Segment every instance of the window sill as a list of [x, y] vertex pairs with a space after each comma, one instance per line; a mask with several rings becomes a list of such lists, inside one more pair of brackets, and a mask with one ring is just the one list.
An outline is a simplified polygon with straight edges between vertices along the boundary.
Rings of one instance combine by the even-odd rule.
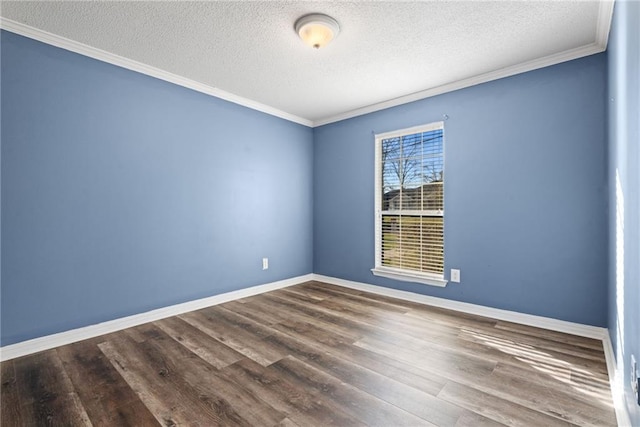
[[371, 270], [374, 275], [402, 281], [414, 282], [439, 287], [445, 287], [448, 282], [443, 276], [432, 275], [428, 274], [412, 273], [406, 271], [386, 268], [377, 267]]

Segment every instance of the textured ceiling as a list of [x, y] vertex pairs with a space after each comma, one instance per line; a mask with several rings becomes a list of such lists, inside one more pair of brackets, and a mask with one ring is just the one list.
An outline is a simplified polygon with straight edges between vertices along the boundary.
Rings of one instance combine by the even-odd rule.
[[[309, 124], [324, 123], [362, 111], [375, 109], [377, 104], [414, 94], [414, 98], [421, 98], [435, 88], [549, 57], [569, 59], [593, 52], [584, 48], [596, 46], [604, 21], [607, 33], [611, 11], [600, 2], [570, 1], [521, 1], [384, 2], [315, 2], [277, 1], [255, 2], [112, 2], [96, 1], [74, 2], [2, 2], [0, 12], [4, 21], [9, 20], [124, 57], [264, 105], [296, 117]], [[299, 40], [293, 28], [296, 18], [311, 12], [325, 13], [335, 18], [341, 26], [341, 33], [328, 47], [314, 51]], [[564, 53], [583, 52], [572, 56]]]

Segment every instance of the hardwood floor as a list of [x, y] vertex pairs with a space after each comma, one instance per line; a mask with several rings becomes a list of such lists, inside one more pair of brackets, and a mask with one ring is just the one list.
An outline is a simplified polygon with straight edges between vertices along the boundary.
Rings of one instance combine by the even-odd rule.
[[317, 282], [308, 283], [200, 310], [1, 363], [1, 426], [79, 425], [116, 426], [177, 425], [200, 426], [224, 425], [255, 426], [435, 426], [552, 426], [561, 425], [608, 426], [616, 424], [601, 341], [593, 340], [440, 309]]

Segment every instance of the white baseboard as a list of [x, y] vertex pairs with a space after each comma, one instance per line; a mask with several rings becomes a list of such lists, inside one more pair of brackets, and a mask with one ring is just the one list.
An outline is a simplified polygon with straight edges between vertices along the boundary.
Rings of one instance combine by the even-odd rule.
[[617, 363], [613, 349], [611, 340], [609, 335], [607, 334], [603, 340], [603, 344], [606, 362], [609, 378], [612, 395], [618, 426], [623, 427], [632, 427], [630, 415], [627, 411], [624, 394], [624, 383], [622, 373], [617, 367]]
[[380, 286], [336, 278], [317, 274], [313, 274], [313, 280], [396, 298], [428, 305], [491, 318], [570, 334], [579, 336], [601, 340], [609, 336], [606, 328], [587, 325], [527, 314], [456, 301], [388, 288]]
[[6, 346], [0, 348], [0, 362], [106, 334], [142, 324], [231, 301], [291, 286], [313, 280], [400, 299], [423, 304], [515, 323], [602, 340], [618, 425], [622, 427], [631, 426], [630, 416], [626, 410], [624, 399], [621, 373], [617, 369], [617, 365], [608, 331], [603, 328], [510, 311], [407, 292], [370, 284], [352, 281], [316, 274], [309, 274], [300, 276], [170, 306], [134, 315], [38, 338]]
[[4, 361], [64, 345], [99, 336], [142, 324], [231, 301], [291, 286], [314, 279], [312, 274], [305, 275], [243, 289], [157, 309], [97, 324], [33, 339], [6, 346], [0, 348], [0, 361]]
[[619, 426], [631, 426], [631, 420], [624, 403], [623, 389], [607, 329], [539, 316], [444, 299], [390, 288], [315, 274], [308, 274], [300, 276], [183, 303], [76, 329], [0, 347], [0, 362], [65, 345], [154, 321], [223, 303], [295, 285], [312, 280], [423, 304], [515, 323], [602, 340], [616, 413]]

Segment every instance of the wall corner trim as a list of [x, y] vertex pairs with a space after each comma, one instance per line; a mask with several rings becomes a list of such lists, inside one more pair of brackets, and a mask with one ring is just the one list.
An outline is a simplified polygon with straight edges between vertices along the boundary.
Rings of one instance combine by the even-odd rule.
[[313, 274], [308, 274], [291, 278], [238, 290], [190, 301], [100, 323], [37, 338], [5, 346], [0, 348], [0, 361], [4, 361], [84, 340], [150, 322], [219, 304], [299, 284], [313, 279]]
[[606, 362], [613, 402], [617, 420], [618, 426], [623, 427], [632, 427], [630, 415], [627, 411], [624, 395], [624, 388], [623, 373], [618, 370], [615, 355], [609, 334], [607, 333], [603, 340], [603, 345]]
[[104, 62], [165, 81], [215, 97], [233, 103], [283, 119], [309, 127], [314, 126], [312, 121], [286, 112], [259, 102], [228, 92], [164, 70], [93, 47], [19, 22], [5, 18], [0, 18], [0, 28], [13, 33]]

